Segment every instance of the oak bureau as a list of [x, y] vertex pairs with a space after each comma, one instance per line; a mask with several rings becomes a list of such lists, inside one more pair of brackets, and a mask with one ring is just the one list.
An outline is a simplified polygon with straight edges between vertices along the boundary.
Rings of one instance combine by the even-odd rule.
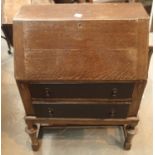
[[70, 4], [48, 5], [34, 5], [22, 7], [15, 17], [13, 23], [14, 39], [15, 57], [14, 55], [15, 76], [26, 114], [25, 119], [27, 126], [26, 130], [30, 136], [33, 150], [37, 150], [39, 146], [37, 135], [40, 126], [94, 126], [104, 125], [121, 126], [124, 130], [125, 139], [124, 146], [125, 149], [130, 149], [132, 137], [134, 136], [135, 127], [139, 120], [137, 116], [142, 96], [147, 80], [149, 56], [148, 55], [148, 28], [149, 18], [143, 7], [140, 3], [109, 3], [105, 4]]

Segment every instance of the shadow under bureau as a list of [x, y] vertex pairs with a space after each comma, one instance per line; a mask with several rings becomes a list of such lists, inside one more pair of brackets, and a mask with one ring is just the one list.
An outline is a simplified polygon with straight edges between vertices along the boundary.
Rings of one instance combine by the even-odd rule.
[[27, 126], [26, 130], [32, 141], [32, 146], [33, 150], [37, 150], [39, 146], [37, 135], [40, 126], [91, 126], [108, 125], [121, 126], [124, 130], [125, 139], [124, 146], [125, 149], [130, 149], [135, 127], [139, 121], [137, 115], [141, 100], [142, 95], [147, 81], [148, 67], [148, 27], [149, 19], [144, 9], [140, 3], [130, 3], [110, 4], [70, 4], [48, 5], [38, 5], [24, 6], [15, 17], [13, 25], [15, 54], [14, 58], [15, 70], [15, 76], [26, 113], [25, 119]]

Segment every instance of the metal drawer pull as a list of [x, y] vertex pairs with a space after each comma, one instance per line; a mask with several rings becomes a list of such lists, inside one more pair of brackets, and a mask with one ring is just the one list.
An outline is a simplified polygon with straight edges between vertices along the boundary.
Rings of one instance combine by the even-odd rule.
[[48, 112], [50, 117], [52, 117], [54, 114], [54, 109], [52, 108], [48, 108]]
[[112, 91], [112, 97], [117, 97], [118, 91], [118, 89], [117, 88], [113, 88]]
[[109, 113], [110, 115], [110, 117], [112, 117], [116, 116], [116, 114], [115, 110], [111, 109], [113, 110]]
[[50, 97], [51, 92], [49, 88], [45, 88], [45, 95], [46, 97]]

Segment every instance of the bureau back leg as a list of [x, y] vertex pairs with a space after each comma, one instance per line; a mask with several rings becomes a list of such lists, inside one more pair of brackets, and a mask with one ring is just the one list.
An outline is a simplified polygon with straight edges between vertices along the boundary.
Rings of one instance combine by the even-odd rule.
[[37, 151], [38, 150], [40, 145], [39, 146], [39, 141], [37, 137], [38, 129], [37, 125], [32, 123], [31, 121], [26, 121], [27, 127], [26, 126], [26, 131], [29, 135], [31, 139], [32, 145], [32, 147], [33, 151]]
[[125, 137], [124, 148], [126, 150], [130, 150], [132, 144], [132, 140], [133, 138], [136, 133], [136, 132], [135, 128], [137, 124], [132, 124], [128, 125], [124, 125], [123, 128]]

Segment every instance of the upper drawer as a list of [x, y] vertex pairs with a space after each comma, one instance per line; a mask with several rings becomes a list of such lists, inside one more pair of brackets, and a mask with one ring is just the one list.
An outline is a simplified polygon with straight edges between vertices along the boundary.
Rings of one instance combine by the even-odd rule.
[[99, 98], [112, 99], [131, 98], [132, 96], [133, 89], [134, 85], [134, 83], [90, 83], [83, 83], [81, 84], [30, 84], [29, 87], [32, 98], [93, 98]]

